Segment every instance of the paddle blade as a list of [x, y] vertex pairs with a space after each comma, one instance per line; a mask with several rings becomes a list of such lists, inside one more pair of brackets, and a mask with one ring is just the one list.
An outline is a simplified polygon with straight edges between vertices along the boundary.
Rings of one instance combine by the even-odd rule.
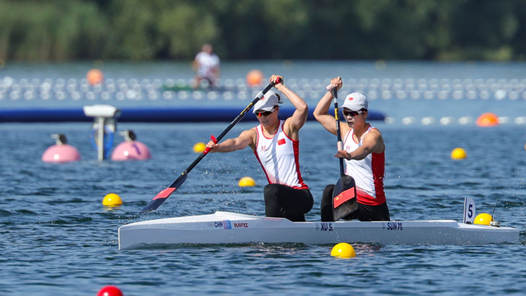
[[345, 175], [339, 179], [334, 188], [333, 195], [333, 217], [334, 221], [350, 216], [358, 210], [358, 205], [356, 201], [356, 191], [355, 182], [353, 178], [349, 176]]
[[150, 202], [147, 206], [142, 209], [141, 214], [147, 212], [155, 210], [176, 190], [183, 184], [187, 177], [186, 173], [181, 175], [181, 176], [168, 187], [159, 192]]

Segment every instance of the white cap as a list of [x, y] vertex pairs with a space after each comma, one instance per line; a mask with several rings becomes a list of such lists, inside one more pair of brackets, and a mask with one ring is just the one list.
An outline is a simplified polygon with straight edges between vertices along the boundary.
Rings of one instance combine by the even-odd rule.
[[352, 111], [359, 111], [362, 109], [368, 109], [368, 103], [367, 99], [365, 95], [359, 92], [354, 92], [347, 95], [342, 106], [344, 108], [350, 109]]
[[258, 101], [255, 105], [253, 109], [253, 112], [255, 115], [257, 111], [272, 111], [274, 107], [281, 103], [279, 95], [274, 92], [270, 89], [264, 96], [263, 98]]

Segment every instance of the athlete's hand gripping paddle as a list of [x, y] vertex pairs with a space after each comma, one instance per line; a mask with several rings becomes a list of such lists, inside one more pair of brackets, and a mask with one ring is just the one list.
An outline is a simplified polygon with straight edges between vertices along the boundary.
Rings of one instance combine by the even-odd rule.
[[[184, 170], [181, 174], [171, 185], [160, 192], [153, 198], [147, 206], [142, 209], [141, 214], [147, 212], [155, 210], [175, 191], [184, 183], [186, 179], [189, 172], [207, 155], [211, 148], [207, 148], [191, 163], [189, 167]], [[240, 121], [249, 110], [276, 84], [281, 83], [280, 79], [276, 79], [270, 83], [260, 92], [256, 96], [227, 127], [226, 129], [221, 132], [217, 139], [212, 136], [211, 140], [216, 143], [220, 141], [232, 128], [236, 124]]]
[[[344, 174], [344, 167], [343, 158], [339, 158], [340, 176], [333, 190], [332, 203], [332, 211], [333, 217], [332, 221], [336, 221], [343, 218], [347, 217], [358, 209], [358, 206], [356, 202], [356, 195], [355, 180], [350, 176]], [[337, 149], [339, 150], [343, 150], [342, 138], [341, 137], [339, 116], [337, 97], [337, 87], [334, 87], [330, 90], [333, 96], [335, 120], [336, 121]]]

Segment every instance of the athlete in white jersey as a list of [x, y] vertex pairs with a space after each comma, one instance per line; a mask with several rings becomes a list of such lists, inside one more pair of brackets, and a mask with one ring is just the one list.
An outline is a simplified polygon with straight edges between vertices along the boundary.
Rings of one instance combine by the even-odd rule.
[[213, 53], [213, 47], [209, 44], [204, 44], [201, 51], [196, 55], [193, 62], [193, 66], [196, 73], [194, 80], [194, 88], [198, 88], [200, 86], [200, 82], [204, 79], [208, 81], [210, 87], [215, 87], [217, 80], [219, 76], [219, 69], [220, 61], [217, 55]]
[[299, 141], [291, 138], [283, 131], [284, 120], [280, 120], [278, 131], [273, 137], [267, 137], [264, 132], [262, 124], [256, 126], [257, 138], [254, 152], [266, 175], [269, 184], [283, 184], [298, 189], [309, 189], [303, 182], [299, 168]]
[[280, 120], [278, 116], [280, 99], [279, 95], [269, 90], [263, 98], [256, 103], [253, 111], [257, 116], [260, 125], [242, 132], [238, 137], [228, 139], [218, 144], [211, 141], [207, 144], [211, 152], [229, 152], [246, 148], [247, 146], [251, 147], [263, 169], [269, 183], [264, 189], [265, 207], [266, 216], [273, 217], [284, 217], [294, 221], [305, 221], [305, 214], [313, 207], [313, 199], [308, 187], [303, 181], [300, 171], [299, 158], [299, 131], [307, 119], [308, 107], [304, 100], [283, 84], [283, 77], [276, 75], [271, 75], [270, 82], [278, 82], [274, 87], [287, 97], [295, 108], [294, 114], [284, 120]]
[[[390, 220], [389, 212], [386, 201], [383, 185], [385, 162], [385, 147], [381, 132], [366, 121], [368, 105], [367, 98], [361, 93], [355, 92], [346, 96], [343, 106], [343, 114], [346, 122], [339, 122], [341, 135], [344, 140], [343, 148], [334, 155], [345, 160], [345, 174], [354, 178], [356, 185], [356, 201], [358, 205], [357, 210], [344, 218], [347, 219], [358, 219], [362, 221], [383, 220]], [[342, 85], [341, 77], [332, 78], [327, 92], [320, 100], [314, 111], [314, 116], [326, 130], [333, 134], [337, 132], [335, 118], [327, 113], [333, 97], [331, 88], [341, 89]], [[322, 218], [324, 210], [329, 203], [331, 210], [334, 185], [329, 185], [325, 188], [322, 198]]]

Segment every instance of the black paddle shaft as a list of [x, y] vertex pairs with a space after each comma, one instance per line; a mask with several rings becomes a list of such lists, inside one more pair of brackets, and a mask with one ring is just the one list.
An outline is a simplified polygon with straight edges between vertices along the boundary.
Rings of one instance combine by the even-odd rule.
[[[221, 141], [224, 136], [232, 129], [234, 125], [238, 123], [253, 106], [255, 104], [276, 84], [271, 82], [254, 98], [250, 104], [245, 107], [231, 122], [216, 138], [217, 142]], [[181, 175], [187, 174], [207, 155], [208, 151], [199, 155], [199, 157], [192, 162], [189, 167], [184, 170]], [[176, 184], [176, 180], [170, 187]]]
[[[335, 87], [331, 89], [332, 96], [333, 94], [335, 120], [336, 122], [336, 131], [338, 143], [338, 146], [340, 142], [343, 146], [340, 128], [339, 114], [338, 107], [337, 95], [337, 91], [336, 87]], [[339, 158], [339, 160], [340, 176], [344, 176], [344, 162], [343, 158]]]
[[[178, 188], [184, 183], [186, 179], [188, 174], [208, 153], [210, 149], [206, 148], [180, 175], [171, 185], [157, 194], [150, 202], [147, 206], [142, 209], [141, 213], [152, 211], [156, 209]], [[232, 128], [235, 124], [241, 120], [248, 111], [252, 108], [254, 104], [264, 96], [276, 83], [280, 83], [282, 81], [277, 81], [269, 83], [260, 93], [259, 92], [250, 104], [245, 107], [241, 112], [227, 127], [217, 138], [212, 137], [213, 142], [219, 142]]]

